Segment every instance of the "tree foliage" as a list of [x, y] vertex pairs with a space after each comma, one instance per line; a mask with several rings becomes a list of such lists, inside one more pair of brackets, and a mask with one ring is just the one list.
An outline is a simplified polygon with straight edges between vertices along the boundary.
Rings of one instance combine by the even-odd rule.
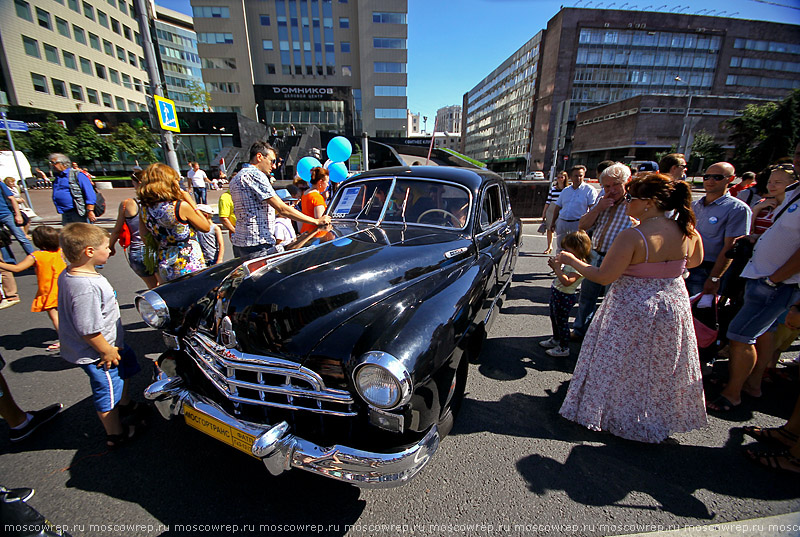
[[68, 155], [72, 154], [76, 146], [76, 140], [65, 128], [56, 122], [57, 118], [54, 114], [48, 114], [46, 122], [40, 125], [41, 128], [30, 131], [28, 135], [28, 150], [30, 154], [34, 159], [41, 160], [46, 159], [49, 154], [54, 153], [60, 153]]
[[202, 83], [195, 80], [189, 81], [187, 94], [192, 105], [201, 108], [205, 111], [211, 111], [211, 95], [205, 88]]
[[156, 139], [152, 132], [145, 126], [134, 127], [127, 123], [120, 123], [112, 132], [110, 137], [117, 150], [124, 153], [135, 159], [150, 162], [154, 162], [156, 158], [153, 150], [158, 144]]
[[729, 119], [728, 124], [732, 132], [729, 139], [735, 146], [734, 159], [737, 169], [758, 171], [763, 169], [780, 158], [792, 155], [794, 148], [800, 139], [800, 90], [795, 90], [779, 103], [772, 102], [761, 105], [747, 105], [742, 116]]
[[694, 139], [692, 144], [689, 169], [695, 170], [700, 167], [699, 162], [702, 158], [705, 167], [715, 162], [719, 162], [725, 160], [725, 150], [720, 144], [716, 142], [713, 135], [704, 130], [701, 130], [694, 134]]
[[75, 149], [73, 152], [72, 158], [82, 163], [86, 163], [96, 161], [111, 161], [116, 159], [116, 154], [117, 150], [114, 144], [105, 136], [101, 136], [91, 124], [84, 122], [77, 127], [74, 132], [74, 136], [76, 140]]

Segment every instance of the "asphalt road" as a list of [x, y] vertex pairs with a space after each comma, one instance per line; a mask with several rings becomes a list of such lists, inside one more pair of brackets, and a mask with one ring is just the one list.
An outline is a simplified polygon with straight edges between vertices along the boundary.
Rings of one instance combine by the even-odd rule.
[[[445, 439], [430, 464], [408, 485], [390, 490], [362, 490], [295, 470], [273, 478], [258, 461], [189, 428], [179, 420], [167, 422], [154, 413], [150, 429], [133, 444], [113, 453], [104, 448], [102, 428], [93, 409], [86, 374], [43, 349], [56, 336], [45, 314], [28, 311], [35, 292], [35, 276], [30, 271], [18, 277], [22, 304], [0, 312], [0, 349], [8, 364], [4, 372], [16, 400], [24, 409], [37, 409], [59, 400], [66, 407], [61, 415], [24, 443], [12, 445], [0, 424], [0, 484], [11, 487], [30, 486], [38, 491], [29, 503], [75, 536], [227, 535], [232, 533], [354, 535], [542, 535], [603, 536], [748, 520], [800, 511], [798, 479], [759, 468], [743, 457], [741, 445], [748, 442], [736, 427], [747, 424], [782, 425], [796, 398], [796, 387], [772, 390], [724, 419], [712, 417], [707, 429], [674, 436], [674, 445], [644, 445], [589, 431], [557, 416], [578, 354], [577, 344], [570, 358], [550, 358], [536, 343], [550, 335], [547, 301], [551, 279], [541, 252], [545, 241], [535, 231], [539, 224], [529, 224], [508, 299], [486, 342], [479, 363], [470, 366], [466, 400], [451, 436]], [[164, 348], [158, 335], [141, 321], [131, 302], [141, 284], [118, 254], [103, 271], [117, 291], [128, 340], [144, 365]], [[133, 384], [137, 395], [147, 385], [147, 376], [141, 373]], [[774, 535], [797, 534], [798, 525]]]

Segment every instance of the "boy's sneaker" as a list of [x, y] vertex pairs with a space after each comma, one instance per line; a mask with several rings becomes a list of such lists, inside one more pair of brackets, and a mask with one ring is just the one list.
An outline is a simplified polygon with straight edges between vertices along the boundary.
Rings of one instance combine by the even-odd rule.
[[32, 416], [26, 425], [18, 429], [10, 429], [10, 438], [11, 442], [21, 441], [29, 436], [39, 427], [52, 419], [62, 410], [63, 406], [61, 403], [56, 403], [40, 410], [29, 412]]
[[539, 342], [539, 345], [547, 349], [551, 349], [559, 346], [559, 343], [552, 337], [549, 338], [549, 339], [542, 341]]
[[546, 352], [548, 355], [556, 357], [567, 357], [570, 355], [570, 351], [568, 347], [555, 346], [557, 347], [548, 349]]
[[3, 299], [0, 303], [0, 309], [4, 309], [18, 304], [22, 300], [18, 299]]

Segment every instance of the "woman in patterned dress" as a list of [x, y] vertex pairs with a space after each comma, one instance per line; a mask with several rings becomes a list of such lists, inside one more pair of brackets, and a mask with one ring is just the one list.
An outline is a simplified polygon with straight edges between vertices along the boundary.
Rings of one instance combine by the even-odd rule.
[[140, 234], [150, 235], [157, 245], [156, 251], [157, 277], [160, 284], [207, 267], [201, 249], [194, 230], [208, 231], [210, 227], [208, 220], [198, 211], [186, 193], [181, 190], [179, 184], [180, 176], [173, 168], [161, 163], [151, 164], [145, 171], [137, 191], [141, 207], [140, 218]]
[[[618, 235], [600, 267], [594, 267], [577, 259], [567, 251], [557, 255], [557, 261], [571, 266], [588, 279], [603, 285], [612, 284], [585, 337], [567, 395], [560, 411], [561, 415], [592, 430], [605, 431], [630, 440], [653, 443], [661, 442], [674, 432], [684, 432], [706, 426], [707, 422], [699, 359], [688, 294], [682, 276], [685, 268], [700, 265], [703, 255], [702, 242], [694, 227], [690, 188], [683, 182], [672, 182], [668, 176], [652, 173], [628, 182], [628, 214], [641, 222], [638, 226], [623, 231]], [[666, 218], [664, 213], [670, 210], [677, 211], [677, 219]]]

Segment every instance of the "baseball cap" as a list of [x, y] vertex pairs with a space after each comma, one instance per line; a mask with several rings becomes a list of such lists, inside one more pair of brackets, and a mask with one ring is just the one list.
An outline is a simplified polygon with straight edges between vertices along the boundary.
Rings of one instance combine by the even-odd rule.
[[639, 172], [645, 171], [646, 172], [651, 172], [660, 171], [657, 163], [653, 161], [646, 161], [639, 164], [638, 169]]

